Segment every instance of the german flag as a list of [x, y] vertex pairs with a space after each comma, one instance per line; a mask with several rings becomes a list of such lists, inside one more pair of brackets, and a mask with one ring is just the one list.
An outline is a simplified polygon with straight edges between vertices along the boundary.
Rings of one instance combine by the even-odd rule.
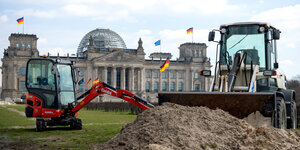
[[169, 59], [168, 57], [164, 64], [160, 67], [160, 72], [164, 72], [167, 67], [169, 67]]
[[98, 78], [94, 80], [93, 83], [94, 84], [99, 82], [99, 79]]
[[25, 23], [24, 22], [24, 17], [17, 19], [18, 25]]
[[90, 78], [87, 82], [86, 84], [89, 84], [92, 80], [92, 78]]
[[193, 27], [192, 27], [188, 29], [187, 30], [187, 34], [193, 33]]

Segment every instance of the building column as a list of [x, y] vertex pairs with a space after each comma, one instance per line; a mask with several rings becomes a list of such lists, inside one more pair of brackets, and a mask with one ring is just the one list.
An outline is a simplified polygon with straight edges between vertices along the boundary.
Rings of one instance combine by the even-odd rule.
[[132, 82], [131, 84], [132, 80], [132, 71], [131, 73], [132, 68], [130, 67], [131, 68], [127, 68], [129, 69], [128, 72], [128, 90], [131, 91], [132, 91]]
[[107, 68], [108, 67], [104, 66], [102, 72], [102, 81], [106, 83], [107, 83]]
[[135, 78], [134, 80], [135, 76], [134, 71], [134, 67], [131, 67], [130, 70], [130, 78], [129, 76], [130, 80], [129, 83], [130, 83], [129, 87], [130, 91], [135, 91], [134, 84]]
[[[87, 75], [86, 73], [87, 79], [86, 77], [87, 81], [86, 79], [87, 82], [92, 76], [92, 67], [93, 66], [89, 65], [87, 67]], [[93, 84], [86, 84], [86, 88], [84, 89], [90, 89], [92, 85]]]
[[116, 68], [114, 67], [112, 67], [111, 75], [111, 79], [112, 85], [115, 89], [116, 87]]
[[190, 90], [193, 91], [194, 89], [194, 71], [192, 70], [190, 71], [191, 75], [190, 74], [191, 82], [191, 86]]
[[18, 65], [14, 64], [13, 69], [13, 75], [14, 81], [14, 85], [13, 89], [18, 90], [19, 90], [18, 87], [19, 89], [18, 84], [19, 84], [18, 81], [18, 77], [17, 79], [18, 73], [18, 69], [17, 71]]
[[189, 79], [190, 81], [189, 76], [190, 70], [188, 69], [187, 68], [184, 76], [184, 91], [189, 91], [190, 87], [189, 89], [189, 81], [190, 83]]
[[96, 66], [97, 67], [93, 67], [93, 76], [92, 74], [93, 78], [92, 80], [94, 81], [96, 78], [99, 78], [98, 73], [98, 67]]
[[126, 84], [125, 80], [126, 76], [125, 78], [126, 73], [126, 69], [127, 68], [123, 67], [121, 69], [121, 89], [125, 89], [125, 82]]
[[141, 68], [141, 79], [140, 77], [141, 91], [144, 92], [145, 90], [145, 68]]
[[141, 70], [142, 69], [138, 68], [137, 81], [137, 91], [141, 91], [142, 90], [141, 87]]

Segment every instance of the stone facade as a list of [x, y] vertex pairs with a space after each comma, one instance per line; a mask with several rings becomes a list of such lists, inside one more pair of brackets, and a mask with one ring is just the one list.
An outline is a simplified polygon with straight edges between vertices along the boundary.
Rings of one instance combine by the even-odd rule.
[[[109, 83], [114, 87], [128, 90], [140, 96], [153, 102], [157, 101], [157, 93], [161, 91], [208, 91], [210, 78], [206, 78], [198, 75], [198, 72], [205, 69], [210, 71], [211, 67], [210, 61], [206, 56], [206, 44], [202, 43], [187, 43], [181, 44], [179, 48], [180, 56], [177, 60], [172, 60], [171, 58], [169, 67], [163, 72], [159, 71], [160, 67], [165, 61], [166, 57], [172, 57], [171, 53], [156, 53], [151, 55], [151, 59], [145, 59], [145, 53], [143, 47], [143, 43], [141, 39], [139, 39], [137, 49], [113, 48], [98, 49], [94, 45], [94, 38], [90, 37], [88, 46], [81, 56], [58, 56], [47, 56], [56, 59], [68, 59], [76, 62], [74, 66], [78, 71], [78, 80], [84, 79], [84, 83], [80, 85], [77, 85], [78, 95], [89, 89], [93, 84], [85, 84], [91, 76], [93, 81], [97, 78], [102, 81]], [[9, 38], [10, 46], [4, 50], [4, 56], [2, 59], [2, 73], [2, 87], [3, 89], [1, 97], [19, 98], [26, 93], [25, 83], [26, 63], [29, 58], [36, 57], [40, 57], [36, 46], [38, 38], [34, 35], [22, 34], [12, 34]], [[103, 96], [98, 99], [105, 101], [110, 100], [114, 100], [114, 98], [107, 96]]]

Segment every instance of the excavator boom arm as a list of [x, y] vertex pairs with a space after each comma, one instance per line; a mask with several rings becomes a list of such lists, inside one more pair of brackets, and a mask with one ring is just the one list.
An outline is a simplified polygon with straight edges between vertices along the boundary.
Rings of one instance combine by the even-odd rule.
[[81, 102], [79, 102], [73, 109], [72, 107], [72, 112], [77, 112], [91, 101], [96, 97], [100, 95], [105, 94], [123, 99], [124, 100], [144, 110], [155, 107], [152, 104], [143, 99], [128, 91], [121, 89], [116, 89], [108, 84], [107, 84], [104, 82], [100, 81], [92, 86], [90, 90], [87, 91], [76, 99], [78, 100], [84, 98]]

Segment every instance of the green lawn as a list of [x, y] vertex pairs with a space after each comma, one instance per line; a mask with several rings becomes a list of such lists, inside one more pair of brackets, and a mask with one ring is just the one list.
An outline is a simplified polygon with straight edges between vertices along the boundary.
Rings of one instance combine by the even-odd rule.
[[[121, 129], [124, 125], [135, 120], [136, 115], [132, 115], [127, 112], [106, 112], [99, 110], [98, 111], [92, 110], [86, 110], [84, 109], [80, 111], [78, 117], [82, 119], [83, 125], [83, 130], [69, 130], [69, 127], [49, 127], [46, 131], [42, 132], [35, 132], [35, 121], [27, 119], [26, 117], [14, 112], [9, 111], [8, 108], [13, 108], [24, 112], [25, 105], [12, 105], [7, 107], [0, 106], [0, 136], [7, 137], [11, 140], [20, 145], [22, 145], [28, 148], [51, 149], [56, 149], [60, 148], [65, 149], [72, 149], [76, 148], [83, 149], [92, 149], [95, 147], [99, 147], [102, 143], [107, 141], [117, 134]], [[18, 126], [24, 126], [27, 128], [18, 128]]]

